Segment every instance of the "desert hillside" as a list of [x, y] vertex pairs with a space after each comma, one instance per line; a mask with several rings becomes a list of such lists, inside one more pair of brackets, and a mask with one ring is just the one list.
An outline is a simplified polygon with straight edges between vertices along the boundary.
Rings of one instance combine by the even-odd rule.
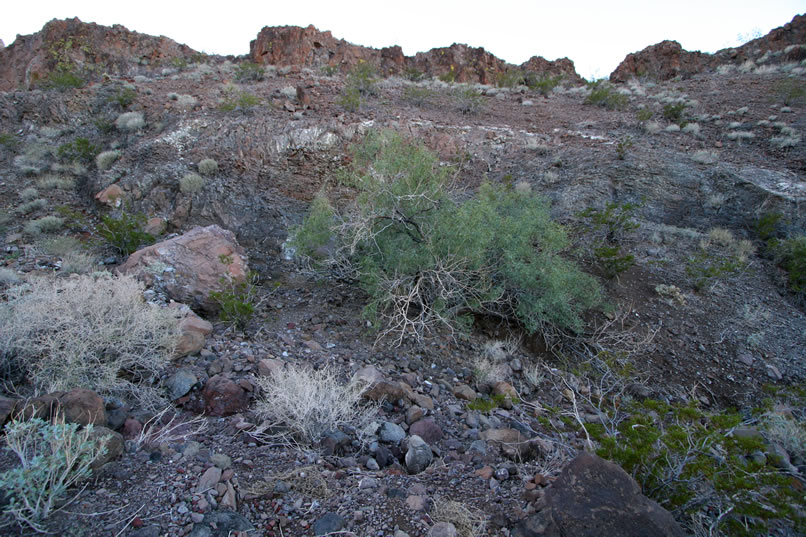
[[400, 47], [366, 48], [312, 27], [263, 27], [243, 57], [205, 55], [172, 40], [70, 19], [54, 21], [0, 49], [0, 425], [0, 526], [2, 535], [263, 536], [353, 535], [358, 536], [793, 536], [806, 534], [806, 143], [806, 18], [801, 15], [759, 39], [712, 54], [690, 51], [669, 40], [629, 54], [608, 79], [585, 81], [568, 58], [511, 65], [479, 47], [457, 44], [405, 57]]

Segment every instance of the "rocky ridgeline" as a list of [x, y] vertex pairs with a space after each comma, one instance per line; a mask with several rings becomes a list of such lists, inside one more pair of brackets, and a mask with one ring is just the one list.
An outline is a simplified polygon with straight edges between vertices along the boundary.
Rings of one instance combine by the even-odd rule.
[[638, 52], [629, 54], [610, 76], [612, 82], [626, 82], [635, 77], [646, 77], [656, 80], [668, 80], [679, 76], [688, 77], [709, 70], [714, 70], [723, 65], [740, 66], [746, 62], [757, 60], [767, 54], [782, 52], [777, 61], [798, 62], [806, 58], [806, 49], [800, 46], [806, 43], [806, 16], [798, 15], [789, 23], [773, 30], [767, 35], [751, 41], [739, 47], [724, 49], [712, 54], [695, 51], [687, 51], [676, 41], [667, 40], [648, 47]]

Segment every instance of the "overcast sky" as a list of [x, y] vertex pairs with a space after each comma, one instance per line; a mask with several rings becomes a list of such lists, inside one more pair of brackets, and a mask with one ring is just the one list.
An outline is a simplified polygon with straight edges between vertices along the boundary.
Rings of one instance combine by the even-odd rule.
[[535, 54], [551, 60], [566, 56], [574, 61], [578, 72], [585, 78], [607, 76], [627, 54], [669, 38], [679, 41], [685, 49], [709, 52], [740, 44], [742, 36], [763, 35], [806, 11], [806, 0], [681, 0], [664, 2], [656, 0], [555, 0], [551, 1], [477, 0], [401, 0], [396, 2], [335, 0], [267, 1], [263, 2], [143, 0], [129, 2], [82, 0], [31, 0], [8, 3], [0, 18], [0, 37], [8, 46], [18, 34], [36, 33], [49, 19], [78, 16], [82, 21], [107, 25], [120, 24], [139, 32], [170, 37], [195, 49], [209, 53], [242, 55], [249, 52], [249, 43], [263, 26], [312, 24], [354, 44], [378, 47], [399, 44], [407, 55], [456, 42], [482, 47], [510, 63], [520, 64]]

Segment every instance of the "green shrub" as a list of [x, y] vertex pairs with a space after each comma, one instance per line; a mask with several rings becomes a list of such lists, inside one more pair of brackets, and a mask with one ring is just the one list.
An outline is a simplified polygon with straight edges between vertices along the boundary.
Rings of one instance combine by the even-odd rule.
[[356, 88], [362, 96], [372, 96], [377, 95], [378, 91], [377, 86], [378, 76], [374, 67], [369, 63], [363, 60], [360, 60], [347, 75], [346, 84], [348, 88]]
[[112, 102], [117, 103], [120, 107], [124, 109], [131, 105], [136, 99], [137, 94], [134, 88], [128, 87], [122, 87], [109, 99], [111, 103]]
[[51, 233], [61, 230], [64, 224], [64, 219], [60, 217], [50, 215], [38, 219], [27, 222], [24, 227], [25, 234], [26, 233], [33, 236], [37, 236], [46, 233]]
[[[715, 535], [767, 535], [774, 520], [785, 521], [801, 532], [806, 530], [806, 517], [793, 507], [800, 504], [799, 493], [785, 473], [777, 467], [773, 455], [756, 457], [766, 449], [761, 435], [734, 435], [735, 429], [741, 427], [742, 417], [732, 412], [705, 412], [692, 405], [670, 405], [662, 401], [647, 400], [641, 403], [632, 403], [627, 410], [629, 415], [615, 426], [614, 434], [608, 434], [601, 424], [587, 424], [586, 429], [599, 444], [597, 454], [618, 463], [637, 480], [646, 495], [658, 502], [680, 519], [687, 521], [701, 517], [709, 518]], [[708, 512], [709, 506], [720, 506], [719, 510]]]
[[59, 146], [57, 150], [57, 155], [60, 160], [69, 162], [76, 161], [85, 164], [90, 163], [99, 152], [99, 148], [90, 142], [88, 138], [79, 137], [73, 141], [65, 143]]
[[111, 150], [99, 153], [96, 157], [96, 166], [99, 170], [103, 171], [108, 170], [121, 155], [121, 150]]
[[451, 84], [455, 82], [457, 75], [454, 65], [450, 65], [449, 71], [441, 75], [439, 75], [438, 79], [443, 82]]
[[689, 257], [685, 270], [691, 279], [693, 286], [697, 291], [701, 291], [718, 281], [737, 273], [746, 267], [749, 255], [754, 254], [754, 246], [747, 240], [736, 240], [729, 230], [713, 228], [706, 237], [700, 241], [699, 247], [693, 255]]
[[421, 81], [424, 76], [424, 73], [414, 67], [408, 67], [404, 69], [403, 74], [404, 78], [410, 81], [415, 82]]
[[325, 65], [327, 66], [322, 66], [321, 71], [321, 72], [324, 76], [331, 77], [335, 76], [339, 72], [339, 68], [337, 66], [331, 65]]
[[198, 165], [198, 170], [201, 175], [206, 176], [213, 176], [218, 173], [218, 164], [213, 158], [207, 158], [200, 161]]
[[488, 413], [497, 408], [505, 406], [508, 403], [515, 404], [519, 404], [520, 400], [516, 397], [512, 398], [505, 394], [495, 394], [487, 398], [478, 398], [473, 401], [468, 403], [467, 406], [468, 410], [474, 410]]
[[509, 70], [503, 71], [497, 74], [496, 79], [496, 86], [511, 88], [526, 83], [525, 74], [521, 71], [516, 69], [511, 69]]
[[776, 251], [778, 262], [788, 273], [788, 279], [791, 290], [802, 299], [806, 299], [806, 235], [801, 235], [784, 240], [777, 246]]
[[[544, 322], [571, 329], [581, 329], [580, 312], [598, 304], [600, 292], [597, 282], [559, 254], [568, 245], [563, 227], [550, 220], [547, 202], [529, 193], [484, 184], [476, 197], [458, 204], [448, 191], [450, 169], [440, 166], [438, 158], [427, 150], [392, 133], [370, 133], [362, 145], [354, 148], [353, 168], [347, 172], [347, 180], [360, 190], [354, 207], [331, 221], [334, 245], [327, 262], [357, 279], [370, 297], [364, 313], [384, 334], [393, 334], [400, 340], [411, 335], [419, 339], [439, 326], [455, 329], [470, 326], [472, 315], [490, 313], [518, 320], [529, 332], [535, 332]], [[321, 223], [311, 224], [311, 220], [326, 222], [334, 210], [321, 199], [303, 225], [317, 241], [300, 246], [300, 251], [316, 251], [324, 241]]]
[[653, 117], [653, 113], [651, 109], [647, 107], [639, 109], [636, 114], [638, 121], [644, 122], [649, 120]]
[[593, 246], [592, 251], [597, 264], [604, 272], [608, 278], [612, 278], [625, 271], [635, 264], [635, 259], [633, 255], [624, 251], [623, 243], [628, 234], [638, 228], [639, 224], [635, 220], [635, 212], [641, 205], [628, 202], [622, 203], [608, 202], [603, 209], [588, 208], [577, 215], [585, 220], [585, 232], [592, 235]]
[[19, 198], [25, 202], [29, 202], [37, 198], [39, 194], [36, 188], [28, 187], [19, 192]]
[[621, 94], [607, 81], [601, 80], [588, 84], [591, 88], [591, 92], [583, 103], [593, 105], [605, 108], [609, 110], [621, 110], [625, 108], [629, 102], [629, 98], [625, 95]]
[[307, 216], [302, 225], [291, 230], [291, 244], [299, 255], [311, 259], [316, 263], [320, 263], [327, 254], [324, 249], [332, 238], [332, 232], [333, 218], [335, 214], [327, 198], [323, 193], [319, 193], [313, 201]]
[[787, 78], [776, 83], [773, 90], [776, 97], [779, 98], [784, 105], [789, 106], [799, 104], [806, 102], [806, 89], [802, 83], [802, 81], [796, 78]]
[[155, 385], [161, 377], [173, 354], [178, 334], [178, 320], [174, 310], [146, 303], [143, 298], [143, 285], [132, 276], [115, 277], [106, 272], [70, 278], [38, 278], [35, 285], [22, 285], [6, 291], [7, 300], [0, 305], [0, 356], [5, 364], [13, 364], [18, 371], [19, 380], [30, 381], [39, 392], [67, 391], [76, 388], [90, 389], [102, 395], [118, 397], [131, 402], [138, 401], [153, 407], [160, 404], [161, 398]]
[[6, 448], [18, 458], [20, 466], [0, 473], [0, 485], [10, 501], [3, 511], [11, 514], [17, 521], [30, 527], [37, 532], [46, 533], [44, 522], [55, 512], [64, 499], [70, 487], [88, 478], [91, 473], [91, 465], [96, 458], [106, 452], [106, 439], [93, 439], [93, 425], [88, 425], [79, 431], [76, 423], [65, 424], [63, 418], [58, 418], [49, 423], [36, 418], [27, 421], [13, 420], [4, 428]]
[[142, 214], [138, 214], [122, 212], [116, 217], [109, 215], [102, 215], [101, 222], [97, 229], [98, 234], [123, 255], [129, 255], [142, 246], [152, 244], [156, 238], [143, 230], [147, 220], [146, 216]]
[[56, 69], [49, 74], [44, 83], [43, 86], [48, 89], [54, 89], [60, 91], [71, 89], [83, 88], [86, 82], [73, 68], [62, 68], [60, 69]]
[[471, 87], [456, 88], [451, 94], [451, 96], [454, 102], [456, 109], [464, 115], [474, 115], [480, 112], [483, 107], [483, 98], [477, 90]]
[[242, 83], [251, 82], [257, 82], [263, 80], [265, 74], [265, 70], [262, 66], [250, 61], [244, 61], [238, 65], [235, 71], [235, 77], [237, 81]]
[[435, 97], [435, 92], [429, 88], [411, 85], [405, 88], [403, 92], [403, 100], [415, 106], [423, 106], [429, 103]]
[[552, 77], [547, 75], [538, 75], [537, 73], [529, 72], [526, 76], [525, 81], [527, 86], [534, 91], [536, 91], [545, 97], [552, 92], [558, 85], [562, 83], [563, 77], [559, 76]]
[[13, 134], [4, 132], [0, 134], [0, 145], [1, 145], [10, 150], [14, 150], [19, 144], [17, 137]]
[[343, 107], [346, 111], [355, 112], [360, 108], [361, 102], [361, 92], [356, 88], [346, 87], [338, 101], [338, 104]]
[[678, 124], [681, 128], [686, 126], [687, 122], [684, 118], [684, 114], [686, 107], [686, 103], [669, 103], [664, 106], [662, 114], [664, 119], [673, 123]]
[[262, 100], [257, 96], [248, 92], [241, 92], [237, 94], [228, 94], [219, 106], [222, 111], [228, 112], [237, 110], [246, 111], [260, 104]]
[[629, 149], [633, 146], [633, 142], [631, 137], [627, 136], [621, 139], [617, 142], [616, 147], [617, 156], [619, 160], [624, 160]]
[[243, 330], [247, 327], [255, 312], [258, 300], [258, 277], [256, 273], [250, 272], [243, 281], [234, 281], [225, 277], [220, 280], [222, 290], [210, 292], [210, 297], [220, 306], [219, 319], [234, 326], [239, 330]]
[[180, 191], [184, 194], [190, 195], [198, 192], [202, 190], [206, 184], [206, 180], [198, 174], [190, 172], [184, 175], [180, 180]]

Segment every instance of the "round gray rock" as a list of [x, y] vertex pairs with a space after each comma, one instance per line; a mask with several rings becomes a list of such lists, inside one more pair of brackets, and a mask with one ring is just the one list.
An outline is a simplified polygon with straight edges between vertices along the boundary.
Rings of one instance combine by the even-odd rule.
[[383, 442], [393, 444], [398, 444], [405, 438], [406, 434], [402, 427], [392, 422], [384, 422], [380, 427], [378, 431], [379, 439]]
[[433, 459], [433, 454], [430, 447], [421, 437], [414, 435], [409, 438], [407, 452], [405, 456], [405, 462], [407, 470], [412, 474], [416, 474], [425, 470], [431, 463]]

